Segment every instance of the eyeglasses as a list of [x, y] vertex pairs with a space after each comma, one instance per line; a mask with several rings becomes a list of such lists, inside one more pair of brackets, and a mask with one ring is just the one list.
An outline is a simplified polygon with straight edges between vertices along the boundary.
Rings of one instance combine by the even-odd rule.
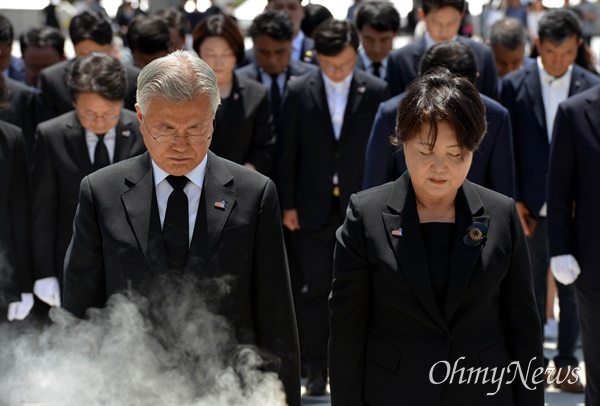
[[[150, 135], [158, 144], [162, 144], [175, 143], [180, 137], [175, 131], [172, 133], [166, 133], [160, 134], [156, 136], [153, 135], [145, 121], [145, 116], [142, 116], [142, 121], [147, 130]], [[198, 134], [187, 133], [183, 137], [186, 141], [193, 145], [203, 145], [207, 143], [212, 137], [212, 135]], [[216, 122], [213, 119], [213, 129]]]
[[335, 65], [327, 61], [320, 60], [319, 63], [322, 71], [331, 74], [335, 74], [336, 72], [340, 72], [340, 74], [348, 73], [354, 69], [355, 64], [355, 60], [347, 61], [340, 65]]

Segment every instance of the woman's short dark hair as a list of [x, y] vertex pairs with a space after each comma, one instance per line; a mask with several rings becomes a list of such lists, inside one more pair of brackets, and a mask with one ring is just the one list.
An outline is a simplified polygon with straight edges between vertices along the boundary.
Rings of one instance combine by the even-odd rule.
[[342, 52], [347, 46], [351, 46], [356, 51], [359, 45], [359, 35], [356, 26], [350, 20], [340, 20], [330, 19], [321, 24], [317, 29], [315, 36], [315, 49], [317, 53], [327, 56], [335, 56]]
[[95, 93], [108, 100], [115, 101], [121, 101], [125, 99], [127, 88], [127, 78], [125, 69], [122, 63], [117, 59], [105, 53], [94, 52], [83, 58], [77, 58], [70, 68], [67, 82], [72, 99], [76, 101], [80, 93]]
[[98, 44], [103, 45], [111, 44], [113, 35], [111, 23], [108, 19], [99, 13], [91, 10], [86, 10], [72, 18], [69, 27], [69, 33], [73, 46], [84, 40], [90, 40]]
[[292, 41], [294, 31], [293, 24], [287, 12], [280, 10], [270, 10], [272, 11], [267, 11], [255, 17], [248, 31], [249, 36], [254, 39], [260, 36], [267, 36], [277, 41]]
[[416, 79], [408, 86], [404, 97], [398, 105], [395, 135], [391, 138], [394, 145], [400, 146], [414, 137], [422, 130], [423, 126], [429, 126], [428, 144], [432, 150], [437, 140], [439, 122], [446, 122], [454, 129], [460, 146], [471, 151], [476, 150], [487, 130], [485, 107], [476, 87], [466, 79], [452, 75], [448, 69], [443, 67], [439, 67]]
[[193, 49], [199, 53], [201, 44], [209, 37], [221, 37], [227, 42], [236, 57], [236, 64], [243, 62], [245, 56], [244, 51], [244, 41], [243, 36], [236, 22], [230, 17], [224, 14], [216, 14], [202, 19], [196, 26], [193, 31]]

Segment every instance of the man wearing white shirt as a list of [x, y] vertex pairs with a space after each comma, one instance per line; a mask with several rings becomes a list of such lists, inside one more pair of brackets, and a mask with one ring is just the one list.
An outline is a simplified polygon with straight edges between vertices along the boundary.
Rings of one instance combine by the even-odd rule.
[[355, 68], [359, 43], [357, 28], [349, 21], [330, 20], [319, 27], [315, 37], [315, 47], [320, 70], [309, 73], [289, 83], [287, 94], [282, 105], [281, 116], [286, 118], [282, 122], [276, 151], [277, 181], [283, 212], [283, 224], [291, 231], [300, 268], [305, 280], [302, 296], [301, 322], [305, 333], [305, 356], [308, 366], [307, 395], [324, 395], [327, 381], [327, 347], [329, 328], [327, 300], [330, 290], [333, 267], [333, 251], [335, 243], [335, 231], [342, 223], [350, 195], [361, 190], [366, 145], [378, 104], [389, 97], [389, 91], [384, 81]]
[[[148, 152], [87, 175], [81, 182], [78, 208], [73, 224], [73, 236], [65, 259], [64, 308], [81, 318], [90, 307], [103, 307], [112, 294], [132, 290], [142, 295], [160, 309], [163, 303], [151, 293], [161, 289], [164, 278], [178, 285], [183, 283], [206, 302], [209, 310], [225, 318], [234, 331], [237, 344], [257, 347], [265, 355], [260, 370], [277, 373], [285, 389], [287, 405], [300, 406], [300, 384], [297, 334], [277, 196], [273, 182], [260, 173], [216, 156], [209, 149], [214, 131], [214, 117], [220, 101], [217, 79], [211, 68], [192, 51], [177, 51], [147, 64], [138, 77], [137, 98], [137, 120]], [[210, 288], [224, 293], [212, 297]], [[165, 297], [177, 293], [165, 292]], [[198, 317], [193, 311], [189, 316]]]
[[[545, 302], [547, 275], [549, 265], [547, 248], [546, 187], [553, 180], [548, 178], [548, 164], [554, 119], [560, 102], [600, 82], [600, 78], [574, 63], [583, 42], [580, 19], [569, 9], [554, 9], [548, 11], [540, 21], [538, 34], [535, 43], [538, 54], [537, 63], [508, 74], [503, 81], [502, 92], [502, 102], [511, 114], [515, 152], [516, 172], [516, 195], [517, 209], [526, 234], [531, 258], [536, 299], [543, 327], [545, 321]], [[558, 369], [557, 375], [561, 382], [569, 367], [577, 367], [578, 361], [574, 355], [579, 329], [576, 311], [574, 288], [563, 284], [558, 279], [557, 283], [560, 311], [558, 354], [553, 361]], [[580, 382], [565, 380], [557, 385], [561, 390], [571, 392], [583, 392], [583, 387]]]
[[359, 50], [359, 58], [357, 62], [358, 67], [382, 79], [386, 78], [388, 55], [392, 48], [394, 39], [400, 26], [400, 16], [393, 4], [387, 1], [370, 1], [359, 4], [356, 14], [356, 24], [360, 34], [361, 42], [361, 47]]
[[36, 144], [32, 161], [32, 237], [35, 284], [34, 292], [39, 299], [51, 306], [60, 306], [63, 281], [63, 266], [64, 258], [72, 233], [72, 225], [78, 201], [79, 184], [86, 175], [115, 162], [141, 154], [145, 149], [135, 113], [122, 109], [127, 87], [125, 67], [116, 59], [104, 53], [93, 53], [86, 57], [78, 59], [72, 64], [67, 81], [74, 103], [75, 110], [40, 124], [36, 132]]

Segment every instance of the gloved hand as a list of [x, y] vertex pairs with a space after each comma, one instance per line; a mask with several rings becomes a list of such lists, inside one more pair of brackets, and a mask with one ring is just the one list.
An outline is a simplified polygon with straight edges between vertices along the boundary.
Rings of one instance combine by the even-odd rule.
[[57, 277], [47, 277], [35, 281], [34, 286], [34, 293], [38, 298], [46, 303], [51, 306], [59, 307], [61, 306], [60, 291], [59, 283]]
[[576, 259], [572, 255], [568, 254], [566, 255], [562, 255], [556, 256], [551, 258], [550, 263], [551, 270], [556, 280], [565, 285], [573, 284], [581, 272], [580, 268]]
[[16, 320], [22, 320], [26, 318], [29, 314], [34, 304], [34, 298], [32, 293], [21, 293], [21, 301], [15, 302], [11, 302], [8, 307], [7, 317], [9, 321]]

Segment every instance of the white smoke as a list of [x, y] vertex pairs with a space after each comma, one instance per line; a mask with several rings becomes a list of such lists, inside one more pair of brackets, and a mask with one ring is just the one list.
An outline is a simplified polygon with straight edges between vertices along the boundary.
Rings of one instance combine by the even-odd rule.
[[[225, 318], [211, 313], [209, 303], [226, 293], [227, 285], [223, 280], [214, 280], [199, 289], [198, 282], [183, 277], [176, 282], [164, 279], [153, 293], [144, 296], [134, 293], [112, 295], [104, 309], [93, 309], [85, 320], [78, 319], [62, 309], [51, 310], [52, 324], [45, 328], [16, 329], [13, 324], [3, 324], [0, 329], [0, 403], [10, 405], [35, 404], [90, 405], [285, 405], [285, 396], [282, 385], [275, 373], [260, 371], [264, 359], [253, 347], [236, 344], [233, 331]], [[199, 297], [199, 290], [203, 292], [204, 298]]]

